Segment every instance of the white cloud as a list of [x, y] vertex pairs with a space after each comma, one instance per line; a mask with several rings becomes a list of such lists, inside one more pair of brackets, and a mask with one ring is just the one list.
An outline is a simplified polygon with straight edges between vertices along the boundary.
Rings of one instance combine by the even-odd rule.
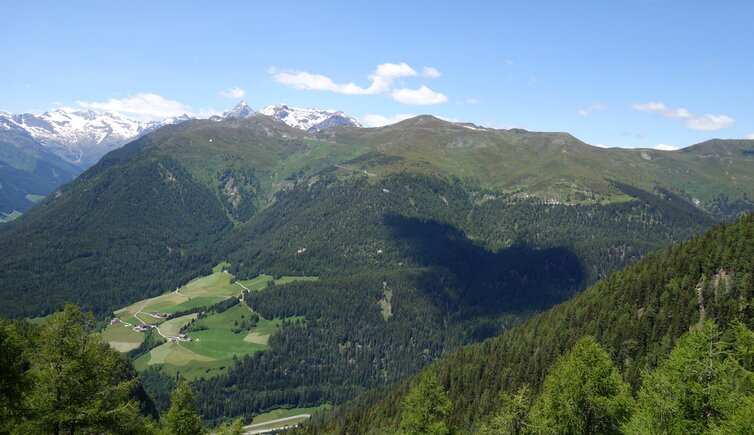
[[607, 106], [602, 103], [598, 102], [597, 102], [595, 103], [594, 103], [588, 107], [581, 109], [580, 108], [577, 112], [580, 116], [584, 117], [588, 117], [591, 113], [595, 111], [599, 111], [603, 110], [607, 108]]
[[449, 99], [444, 94], [436, 92], [423, 85], [418, 89], [401, 88], [395, 90], [390, 94], [394, 100], [403, 104], [420, 105], [427, 105], [438, 104], [446, 102]]
[[729, 116], [708, 114], [697, 115], [684, 108], [670, 109], [664, 103], [655, 102], [641, 104], [634, 104], [632, 108], [639, 111], [651, 113], [656, 113], [669, 118], [683, 120], [686, 127], [693, 130], [714, 131], [728, 128], [734, 125], [735, 120]]
[[379, 127], [396, 123], [417, 116], [413, 114], [400, 114], [394, 115], [390, 117], [386, 117], [381, 115], [373, 114], [365, 114], [362, 120], [362, 124], [367, 127]]
[[80, 107], [116, 113], [140, 120], [156, 120], [174, 116], [179, 116], [184, 114], [192, 114], [191, 107], [177, 101], [167, 99], [159, 95], [150, 93], [139, 93], [130, 97], [119, 99], [111, 98], [104, 102], [90, 102], [78, 101], [76, 102]]
[[[371, 83], [368, 87], [362, 87], [352, 82], [339, 84], [328, 77], [320, 74], [313, 74], [305, 71], [281, 72], [271, 66], [268, 71], [274, 78], [278, 82], [296, 89], [326, 91], [350, 95], [371, 95], [388, 94], [396, 101], [406, 104], [437, 104], [447, 101], [447, 96], [434, 91], [423, 85], [417, 89], [402, 88], [394, 89], [393, 84], [398, 78], [419, 76], [417, 71], [405, 63], [396, 64], [386, 63], [377, 66], [376, 70], [368, 76]], [[438, 70], [432, 69], [435, 73], [439, 74]]]
[[241, 88], [236, 86], [230, 89], [223, 91], [218, 92], [221, 96], [238, 99], [244, 97], [246, 93], [244, 89]]
[[433, 78], [438, 78], [442, 75], [436, 68], [432, 67], [424, 67], [423, 70], [422, 74], [424, 77]]
[[593, 146], [601, 148], [608, 148], [608, 146], [604, 144], [593, 144]]
[[748, 135], [745, 137], [748, 139], [754, 140], [754, 133], [752, 133]]
[[679, 149], [679, 147], [674, 145], [664, 144], [659, 144], [652, 148], [656, 150], [667, 151], [674, 151]]
[[505, 59], [504, 61], [507, 66], [511, 66], [515, 65], [515, 62], [513, 60], [509, 59]]
[[465, 99], [465, 103], [471, 105], [473, 105], [480, 104], [480, 102], [477, 98], [471, 97], [469, 97]]

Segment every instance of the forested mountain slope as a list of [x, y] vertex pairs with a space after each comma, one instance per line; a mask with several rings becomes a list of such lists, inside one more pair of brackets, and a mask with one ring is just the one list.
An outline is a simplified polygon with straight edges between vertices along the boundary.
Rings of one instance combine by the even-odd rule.
[[[309, 134], [261, 115], [249, 118], [218, 121], [195, 120], [164, 127], [104, 157], [74, 182], [59, 188], [20, 221], [0, 227], [0, 249], [10, 254], [0, 258], [0, 282], [3, 296], [17, 297], [24, 303], [1, 307], [4, 314], [31, 316], [48, 313], [70, 299], [101, 315], [124, 304], [172, 288], [202, 273], [215, 260], [228, 256], [241, 274], [262, 268], [285, 274], [306, 269], [315, 274], [371, 265], [391, 267], [407, 258], [398, 248], [401, 216], [449, 224], [491, 251], [521, 245], [545, 248], [567, 247], [583, 262], [585, 277], [599, 277], [654, 248], [687, 237], [712, 222], [701, 211], [723, 219], [747, 209], [753, 158], [747, 151], [752, 141], [717, 142], [674, 153], [639, 150], [607, 150], [591, 147], [566, 134], [483, 129], [422, 116], [383, 128], [369, 129], [342, 127]], [[417, 198], [413, 198], [400, 183], [404, 176], [417, 177]], [[577, 221], [593, 229], [588, 238], [573, 232]], [[355, 231], [363, 227], [375, 229], [370, 241]], [[661, 198], [659, 203], [646, 202], [637, 208], [636, 197]], [[306, 185], [319, 200], [303, 203]], [[661, 203], [684, 212], [668, 214], [657, 207]], [[302, 247], [311, 250], [291, 262], [291, 256]], [[337, 236], [323, 239], [324, 225]], [[263, 216], [260, 212], [280, 202], [280, 206]], [[670, 178], [661, 175], [669, 171], [677, 174]], [[420, 193], [439, 188], [442, 192]]]
[[305, 323], [286, 325], [270, 339], [270, 351], [243, 358], [227, 374], [197, 384], [205, 418], [212, 419], [258, 412], [278, 406], [306, 407], [340, 402], [368, 388], [394, 382], [463, 345], [495, 335], [533, 314], [568, 298], [598, 277], [631, 262], [647, 252], [704, 228], [710, 220], [693, 207], [679, 207], [654, 195], [620, 186], [638, 197], [630, 202], [605, 206], [567, 206], [498, 199], [475, 205], [480, 193], [456, 183], [425, 175], [397, 174], [372, 183], [364, 178], [342, 181], [324, 176], [312, 184], [303, 182], [227, 239], [222, 257], [231, 260], [231, 272], [241, 278], [265, 274], [320, 275], [318, 282], [301, 282], [250, 294], [247, 300], [263, 318], [303, 317]]
[[[501, 391], [512, 392], [526, 383], [537, 389], [557, 357], [570, 349], [579, 338], [590, 334], [604, 347], [627, 381], [637, 390], [642, 370], [654, 368], [669, 352], [677, 338], [702, 319], [711, 319], [724, 326], [737, 318], [750, 328], [754, 322], [752, 303], [754, 296], [754, 215], [750, 214], [733, 224], [716, 226], [701, 236], [647, 256], [637, 263], [611, 275], [577, 296], [529, 320], [521, 326], [483, 343], [466, 347], [434, 366], [438, 379], [453, 404], [448, 423], [455, 430], [467, 432], [488, 419], [496, 409]], [[401, 400], [414, 380], [365, 395], [335, 413], [325, 422], [310, 428], [312, 432], [364, 433], [397, 430]]]

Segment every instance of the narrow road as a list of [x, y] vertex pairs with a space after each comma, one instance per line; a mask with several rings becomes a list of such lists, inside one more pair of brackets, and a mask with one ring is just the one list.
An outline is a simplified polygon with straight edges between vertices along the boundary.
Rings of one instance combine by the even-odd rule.
[[[250, 292], [252, 291], [242, 284], [240, 282], [236, 281], [235, 283], [237, 284], [245, 290]], [[242, 291], [239, 295], [239, 300], [241, 301], [245, 300], [243, 298], [243, 293]], [[227, 270], [223, 270], [223, 272], [231, 276], [232, 277], [234, 277], [234, 275], [230, 274]]]
[[274, 425], [278, 423], [285, 423], [283, 422], [304, 418], [308, 419], [312, 416], [309, 414], [302, 414], [273, 420], [267, 422], [248, 425], [242, 428], [246, 431], [243, 433], [248, 435], [265, 433], [285, 427], [287, 425], [281, 425], [276, 427], [272, 427], [263, 429], [255, 429], [260, 427]]
[[[145, 322], [145, 321], [141, 319], [138, 315], [154, 298], [152, 298], [145, 302], [145, 303], [134, 315], [135, 318], [145, 325], [150, 325]], [[155, 325], [154, 327], [160, 336], [161, 336], [167, 340], [171, 338], [176, 338], [174, 337], [169, 337], [165, 335], [160, 331], [159, 327]]]

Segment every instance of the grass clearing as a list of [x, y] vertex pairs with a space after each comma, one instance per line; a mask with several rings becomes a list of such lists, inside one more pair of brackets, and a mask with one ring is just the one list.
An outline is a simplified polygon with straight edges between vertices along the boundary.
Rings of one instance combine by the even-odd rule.
[[197, 318], [198, 314], [194, 313], [190, 314], [169, 320], [160, 325], [160, 330], [164, 335], [169, 336], [177, 336], [182, 328], [192, 320]]
[[169, 314], [177, 312], [191, 309], [199, 307], [210, 307], [215, 304], [228, 298], [226, 297], [204, 296], [200, 296], [189, 299], [177, 305], [170, 307], [164, 308], [162, 311]]
[[270, 275], [266, 275], [262, 274], [250, 280], [236, 281], [252, 291], [262, 290], [267, 287], [270, 282], [272, 282], [276, 285], [283, 285], [297, 281], [315, 281], [320, 278], [317, 276], [282, 276], [281, 278], [277, 279]]
[[[236, 281], [245, 287], [252, 291], [264, 290], [267, 286], [270, 281], [274, 281], [274, 277], [270, 275], [266, 275], [262, 274], [250, 280]], [[236, 284], [239, 288], [238, 284]]]
[[283, 285], [291, 282], [298, 281], [316, 281], [320, 278], [317, 276], [284, 276], [279, 279], [275, 280], [275, 285]]
[[133, 330], [122, 323], [119, 322], [114, 324], [109, 325], [100, 335], [104, 341], [108, 342], [111, 346], [120, 352], [124, 353], [137, 348], [144, 341], [144, 335], [141, 333]]
[[244, 342], [258, 344], [266, 346], [268, 343], [270, 335], [268, 334], [261, 334], [257, 332], [250, 332], [243, 338]]
[[258, 424], [302, 414], [308, 414], [312, 415], [320, 411], [324, 411], [333, 407], [329, 403], [315, 407], [301, 408], [279, 409], [260, 414], [254, 417], [252, 424]]
[[[249, 431], [270, 430], [279, 429], [286, 427], [294, 426], [308, 420], [311, 416], [318, 412], [330, 409], [333, 405], [325, 404], [316, 407], [302, 408], [279, 409], [260, 414], [255, 417], [252, 422], [253, 427], [246, 429]], [[281, 419], [288, 419], [282, 422], [276, 421]], [[301, 416], [297, 418], [291, 418], [291, 417]]]

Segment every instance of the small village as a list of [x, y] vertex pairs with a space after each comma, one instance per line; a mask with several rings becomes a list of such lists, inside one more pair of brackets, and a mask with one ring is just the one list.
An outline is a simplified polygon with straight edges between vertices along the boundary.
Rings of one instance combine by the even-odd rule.
[[[124, 321], [117, 317], [113, 317], [110, 321], [111, 326], [117, 323], [122, 323], [124, 327], [130, 328], [134, 331], [142, 333], [146, 332], [148, 330], [152, 329], [156, 330], [158, 334], [170, 342], [189, 342], [193, 339], [187, 335], [182, 333], [175, 336], [167, 336], [162, 333], [157, 325], [149, 324], [140, 319], [135, 314], [135, 317], [143, 323], [135, 325]], [[168, 315], [164, 313], [153, 311], [148, 314], [154, 318], [166, 320]]]

